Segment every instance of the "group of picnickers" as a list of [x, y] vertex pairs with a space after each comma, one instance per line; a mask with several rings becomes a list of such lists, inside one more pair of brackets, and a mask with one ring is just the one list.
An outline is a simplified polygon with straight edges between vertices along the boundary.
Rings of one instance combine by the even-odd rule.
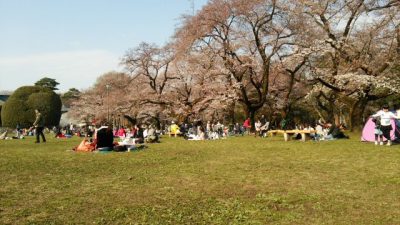
[[[255, 121], [253, 132], [252, 130], [251, 121], [248, 117], [242, 124], [238, 123], [227, 126], [218, 122], [212, 122], [208, 121], [205, 125], [200, 121], [191, 124], [183, 123], [180, 126], [173, 121], [172, 121], [168, 131], [170, 137], [174, 137], [181, 136], [189, 140], [213, 140], [235, 136], [253, 135], [255, 137], [267, 137], [268, 129], [281, 129], [285, 130], [289, 129], [298, 130], [316, 130], [310, 133], [310, 138], [317, 140], [329, 140], [343, 138], [348, 138], [342, 131], [343, 127], [334, 125], [334, 124], [327, 122], [325, 123], [321, 122], [317, 123], [315, 127], [307, 124], [290, 125], [286, 124], [281, 124], [279, 128], [276, 125], [270, 126], [270, 123], [263, 114], [260, 118]], [[293, 139], [301, 139], [300, 132], [299, 135], [293, 135]]]
[[250, 129], [251, 127], [249, 118], [244, 121], [243, 124], [236, 123], [235, 125], [225, 125], [219, 121], [214, 122], [208, 121], [205, 123], [199, 120], [192, 123], [183, 123], [179, 125], [172, 121], [166, 132], [171, 136], [175, 137], [180, 136], [188, 140], [214, 140], [219, 139], [226, 138], [230, 136], [239, 135], [250, 134]]
[[[272, 128], [286, 130], [290, 129], [295, 130], [304, 130], [313, 131], [308, 134], [311, 139], [317, 141], [327, 140], [346, 139], [350, 138], [343, 132], [347, 127], [343, 124], [337, 124], [330, 122], [325, 122], [321, 120], [317, 121], [314, 126], [307, 124], [288, 125], [287, 121], [285, 120], [278, 126], [270, 126], [270, 123], [263, 114], [259, 119], [255, 121], [255, 126], [252, 132], [250, 118], [247, 118], [242, 124], [238, 123], [227, 126], [218, 122], [213, 123], [209, 121], [205, 124], [200, 121], [191, 124], [185, 123], [179, 125], [172, 121], [167, 132], [174, 137], [181, 136], [189, 140], [212, 140], [240, 135], [253, 135], [256, 137], [267, 137], [268, 130]], [[388, 105], [384, 105], [378, 112], [370, 116], [371, 120], [375, 123], [374, 131], [367, 131], [370, 132], [374, 132], [375, 138], [375, 145], [383, 145], [385, 141], [388, 146], [392, 145], [394, 137], [391, 133], [396, 127], [396, 122], [400, 117], [400, 116], [390, 111]], [[293, 135], [293, 139], [301, 139], [300, 133], [297, 135]], [[364, 138], [361, 139], [364, 141], [371, 141]]]
[[[114, 143], [114, 137], [120, 138], [120, 143], [139, 143], [148, 142], [146, 143], [158, 142], [161, 135], [167, 133], [173, 137], [181, 136], [188, 140], [212, 140], [241, 135], [252, 134], [256, 137], [266, 137], [267, 133], [270, 128], [270, 123], [263, 114], [255, 123], [254, 132], [251, 134], [251, 123], [248, 117], [242, 124], [236, 123], [237, 124], [227, 126], [219, 122], [208, 122], [197, 121], [193, 123], [183, 123], [179, 125], [172, 121], [170, 126], [165, 131], [158, 129], [153, 125], [136, 125], [132, 127], [120, 127], [114, 130], [111, 125], [98, 127], [85, 128], [85, 137], [96, 137], [100, 147], [104, 141], [101, 139], [109, 140], [106, 145], [111, 148], [111, 143]], [[370, 120], [374, 125], [374, 141], [375, 145], [384, 145], [385, 141], [387, 145], [391, 147], [393, 138], [393, 129], [396, 129], [396, 120], [400, 119], [400, 116], [390, 111], [388, 105], [384, 105], [381, 110], [370, 116]], [[294, 129], [299, 130], [315, 130], [309, 133], [310, 137], [315, 140], [329, 140], [343, 138], [349, 138], [342, 133], [343, 127], [330, 123], [317, 122], [315, 127], [308, 125], [296, 125]], [[44, 134], [45, 125], [44, 118], [40, 111], [36, 108], [35, 113], [35, 120], [32, 126], [24, 131], [17, 126], [15, 139], [20, 139], [26, 133], [32, 133], [36, 136], [35, 143], [46, 142], [46, 138]], [[67, 128], [67, 135], [74, 135], [74, 127], [72, 123]], [[55, 129], [56, 137], [60, 137], [66, 133]], [[0, 136], [0, 139], [5, 139], [7, 135], [7, 131]], [[363, 135], [362, 140], [371, 141], [364, 137], [364, 133], [369, 131], [363, 131]], [[110, 131], [105, 134], [103, 135], [102, 131]]]

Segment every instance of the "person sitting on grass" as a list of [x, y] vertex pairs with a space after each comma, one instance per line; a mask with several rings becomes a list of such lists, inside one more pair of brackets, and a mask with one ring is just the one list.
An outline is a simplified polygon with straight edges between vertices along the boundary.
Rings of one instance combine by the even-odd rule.
[[267, 137], [267, 133], [269, 129], [269, 126], [270, 122], [266, 121], [268, 122], [264, 122], [266, 123], [262, 125], [260, 129], [260, 136], [263, 137]]
[[314, 128], [310, 125], [309, 124], [305, 124], [304, 129], [302, 130], [306, 131], [310, 131], [311, 132], [307, 135], [312, 139], [315, 139], [315, 133], [312, 132], [314, 132]]
[[145, 138], [145, 142], [148, 143], [153, 143], [158, 142], [158, 135], [157, 137], [156, 131], [153, 125], [150, 125], [148, 130], [147, 131], [147, 136]]
[[326, 140], [341, 139], [348, 139], [349, 137], [345, 135], [344, 134], [336, 124], [333, 124], [329, 122], [326, 125], [329, 130], [328, 131], [327, 135], [325, 137]]
[[121, 138], [125, 138], [126, 136], [126, 132], [124, 126], [120, 126], [122, 127], [119, 129], [118, 128], [117, 135], [118, 136]]
[[255, 124], [255, 132], [254, 136], [257, 137], [257, 136], [261, 136], [261, 130], [262, 124], [259, 119]]
[[103, 126], [99, 128], [96, 134], [96, 149], [107, 151], [105, 150], [112, 150], [114, 145], [114, 137], [112, 129], [112, 126]]
[[170, 132], [169, 136], [171, 137], [171, 135], [174, 135], [174, 137], [178, 137], [176, 136], [180, 134], [180, 129], [178, 125], [174, 123], [176, 122], [172, 121], [171, 124], [170, 128]]
[[7, 136], [8, 132], [7, 130], [0, 135], [0, 140], [5, 140]]
[[144, 143], [144, 130], [142, 125], [138, 125], [137, 128], [137, 130], [134, 136], [135, 140], [135, 143]]
[[324, 129], [322, 125], [323, 124], [317, 123], [315, 127], [315, 132], [314, 139], [317, 140], [323, 139], [324, 135]]
[[242, 135], [243, 137], [244, 132], [244, 128], [238, 123], [235, 124], [233, 130], [234, 128], [234, 134], [237, 135]]
[[[205, 130], [203, 126], [198, 126], [198, 130], [197, 135], [193, 134], [188, 134], [188, 137], [187, 135], [186, 140], [198, 141], [199, 140], [206, 140], [206, 134]], [[216, 132], [212, 132], [216, 135], [218, 135], [218, 133]]]
[[206, 135], [205, 130], [203, 127], [204, 126], [199, 126], [198, 133], [199, 140], [205, 140], [206, 139]]
[[60, 127], [56, 127], [56, 125], [53, 129], [53, 130], [55, 134], [55, 138], [64, 138], [65, 136], [62, 132]]

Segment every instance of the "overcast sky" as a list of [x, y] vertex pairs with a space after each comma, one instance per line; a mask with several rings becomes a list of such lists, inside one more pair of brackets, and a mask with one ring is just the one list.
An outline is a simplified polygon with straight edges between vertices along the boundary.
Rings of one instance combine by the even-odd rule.
[[[46, 77], [54, 78], [60, 83], [59, 90], [65, 91], [72, 87], [82, 89], [90, 87], [101, 74], [114, 70], [120, 70], [119, 61], [127, 49], [137, 46], [140, 42], [144, 41], [161, 45], [167, 42], [178, 24], [181, 15], [192, 13], [192, 5], [190, 0], [34, 0], [0, 0], [0, 90], [13, 90], [24, 85], [31, 85], [41, 78]], [[194, 0], [195, 10], [199, 10], [208, 0]]]

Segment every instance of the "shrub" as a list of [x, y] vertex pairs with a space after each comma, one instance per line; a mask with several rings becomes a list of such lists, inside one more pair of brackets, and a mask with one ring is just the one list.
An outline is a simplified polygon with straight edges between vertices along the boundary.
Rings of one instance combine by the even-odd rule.
[[61, 117], [61, 107], [62, 105], [60, 97], [55, 92], [48, 88], [36, 86], [25, 86], [17, 89], [9, 98], [3, 106], [1, 113], [2, 125], [8, 127], [16, 127], [18, 123], [22, 127], [30, 127], [33, 123], [35, 119], [35, 114], [34, 110], [39, 109], [44, 117], [46, 126], [53, 126], [58, 125]]

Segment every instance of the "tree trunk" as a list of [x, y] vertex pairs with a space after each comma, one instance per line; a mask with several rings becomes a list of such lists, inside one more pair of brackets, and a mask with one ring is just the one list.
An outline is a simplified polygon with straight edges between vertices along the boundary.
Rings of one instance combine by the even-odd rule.
[[354, 115], [353, 117], [354, 113], [356, 104], [354, 104], [350, 107], [349, 114], [349, 122], [348, 127], [351, 132], [354, 130]]
[[340, 113], [335, 113], [334, 116], [334, 124], [336, 125], [340, 125]]
[[253, 132], [255, 131], [255, 119], [256, 109], [252, 108], [250, 108], [249, 111], [249, 116], [251, 123], [251, 127], [250, 131]]
[[161, 122], [159, 117], [157, 117], [156, 120], [156, 129], [161, 129]]
[[230, 110], [230, 116], [231, 124], [233, 124], [234, 126], [235, 122], [235, 109], [236, 105], [234, 101], [233, 103]]
[[350, 110], [349, 121], [349, 127], [350, 131], [354, 131], [355, 128], [361, 128], [363, 124], [363, 121], [365, 109], [368, 102], [368, 100], [366, 99], [363, 99], [359, 100], [352, 106]]

